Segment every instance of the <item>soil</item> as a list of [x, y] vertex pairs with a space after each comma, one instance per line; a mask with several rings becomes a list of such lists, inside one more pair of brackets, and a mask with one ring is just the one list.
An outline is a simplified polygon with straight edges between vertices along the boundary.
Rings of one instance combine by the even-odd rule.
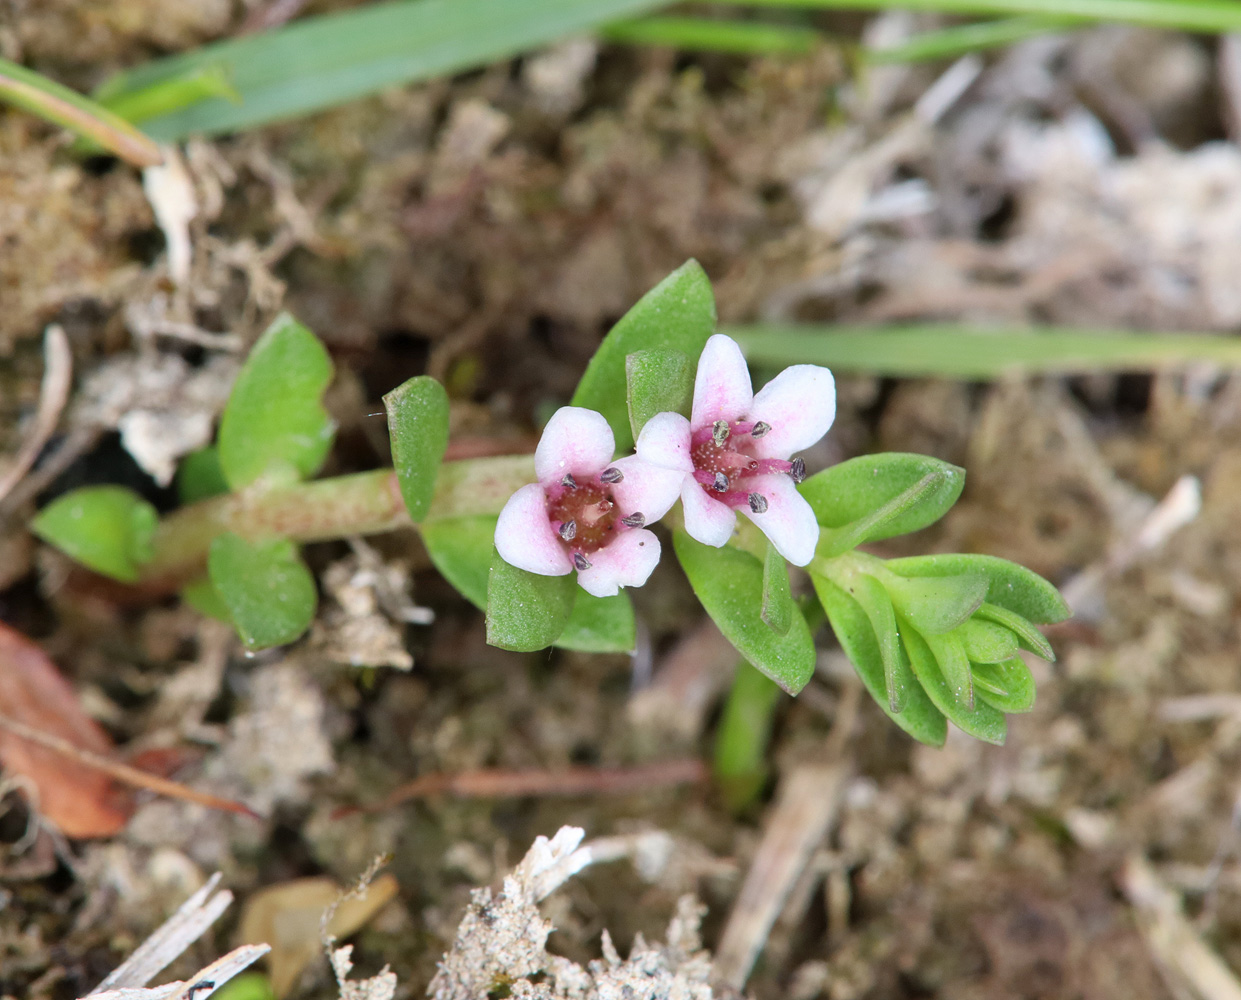
[[[327, 473], [371, 469], [387, 460], [379, 397], [409, 376], [430, 372], [450, 388], [453, 434], [520, 448], [572, 390], [600, 337], [636, 298], [690, 256], [712, 276], [723, 324], [765, 318], [860, 324], [917, 319], [1231, 331], [1240, 324], [1241, 152], [1228, 136], [1236, 92], [1214, 40], [1116, 26], [1025, 42], [980, 60], [963, 92], [932, 116], [914, 106], [948, 65], [859, 68], [839, 49], [770, 61], [574, 44], [452, 79], [394, 91], [310, 118], [185, 149], [198, 204], [190, 279], [175, 287], [138, 173], [110, 159], [78, 160], [60, 133], [15, 111], [0, 111], [0, 457], [16, 454], [38, 400], [44, 325], [61, 324], [74, 352], [76, 392], [22, 502], [0, 515], [0, 620], [40, 642], [114, 741], [128, 751], [181, 746], [183, 783], [247, 802], [263, 821], [145, 796], [119, 835], [71, 842], [28, 832], [31, 813], [17, 786], [0, 782], [0, 996], [61, 999], [84, 995], [216, 869], [239, 898], [297, 877], [328, 874], [347, 884], [385, 852], [400, 893], [353, 941], [366, 975], [389, 962], [407, 996], [423, 993], [476, 885], [496, 885], [536, 837], [573, 823], [593, 836], [656, 829], [673, 835], [677, 859], [647, 883], [627, 864], [593, 868], [551, 901], [552, 950], [582, 963], [597, 956], [604, 927], [625, 954], [637, 934], [659, 940], [685, 891], [705, 902], [704, 943], [714, 951], [783, 779], [805, 763], [833, 763], [848, 773], [835, 821], [773, 931], [747, 990], [757, 998], [1173, 997], [1168, 971], [1124, 878], [1126, 858], [1145, 857], [1181, 901], [1196, 933], [1232, 968], [1241, 968], [1241, 870], [1238, 866], [1241, 548], [1241, 380], [1221, 369], [965, 382], [841, 377], [839, 419], [810, 468], [872, 450], [924, 451], [968, 468], [964, 498], [939, 525], [876, 552], [986, 551], [1025, 563], [1073, 593], [1077, 617], [1050, 630], [1059, 661], [1038, 668], [1039, 702], [997, 749], [954, 734], [942, 750], [913, 745], [863, 694], [827, 628], [820, 630], [820, 668], [804, 695], [779, 704], [764, 797], [737, 815], [708, 784], [614, 794], [430, 799], [339, 819], [339, 806], [374, 802], [419, 774], [708, 758], [731, 659], [711, 637], [679, 571], [667, 561], [635, 597], [643, 628], [639, 657], [507, 653], [486, 646], [482, 617], [433, 571], [413, 531], [308, 549], [327, 596], [315, 634], [292, 648], [248, 658], [229, 635], [177, 603], [129, 605], [65, 584], [65, 564], [24, 530], [35, 507], [73, 484], [124, 481], [167, 509], [171, 494], [141, 470], [116, 436], [127, 402], [103, 405], [102, 390], [159, 371], [171, 399], [194, 375], [237, 355], [220, 333], [250, 344], [280, 308], [290, 309], [328, 344], [339, 373], [329, 401], [341, 428]], [[0, 50], [85, 89], [122, 64], [235, 31], [228, 4], [172, 3], [158, 33], [132, 0], [1, 6]], [[348, 580], [358, 565], [378, 566], [433, 622], [386, 621], [388, 666], [340, 663]], [[1201, 481], [1201, 511], [1169, 536], [1136, 544], [1151, 508], [1185, 475]], [[236, 911], [167, 974], [186, 976], [233, 944]], [[331, 971], [323, 961], [305, 971], [293, 996], [332, 996]], [[885, 14], [867, 30], [899, 33], [929, 22]], [[217, 413], [220, 394], [202, 391], [193, 413]], [[659, 679], [676, 662], [700, 688]]]

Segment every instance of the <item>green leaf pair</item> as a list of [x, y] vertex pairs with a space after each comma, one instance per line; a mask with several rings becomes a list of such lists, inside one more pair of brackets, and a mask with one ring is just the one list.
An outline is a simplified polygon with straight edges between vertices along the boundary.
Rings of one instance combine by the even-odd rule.
[[1006, 738], [1005, 714], [1030, 711], [1034, 702], [1034, 681], [1018, 652], [1019, 647], [1053, 660], [1054, 652], [1034, 624], [1061, 621], [1070, 613], [1054, 587], [1037, 575], [1011, 562], [987, 556], [960, 555], [917, 557], [884, 562], [874, 557], [853, 554], [829, 560], [819, 559], [810, 568], [815, 590], [834, 630], [868, 690], [888, 715], [914, 738], [932, 745], [943, 744], [948, 720], [975, 738], [999, 744]]

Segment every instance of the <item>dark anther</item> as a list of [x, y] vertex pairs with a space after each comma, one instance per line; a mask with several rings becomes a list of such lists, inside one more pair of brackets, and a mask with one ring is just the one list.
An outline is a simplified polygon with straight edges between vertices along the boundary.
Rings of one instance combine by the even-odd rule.
[[576, 489], [577, 484], [572, 474], [566, 474], [561, 481], [562, 485], [569, 489]]
[[646, 522], [643, 514], [638, 511], [625, 517], [621, 518], [622, 523], [631, 528], [640, 528], [644, 526]]
[[751, 436], [755, 438], [759, 438], [763, 436], [771, 430], [770, 425], [762, 421], [758, 421], [754, 425], [751, 431]]
[[619, 468], [613, 467], [609, 467], [600, 473], [600, 480], [605, 483], [614, 484], [621, 482], [624, 478], [623, 473]]
[[721, 419], [714, 422], [712, 432], [713, 442], [721, 448], [728, 439], [730, 435], [729, 422]]
[[766, 512], [768, 508], [768, 501], [764, 496], [755, 492], [748, 495], [748, 500], [751, 511], [756, 514], [760, 514]]
[[582, 553], [578, 552], [573, 554], [574, 565], [578, 571], [584, 571], [590, 568], [592, 564], [590, 562]]
[[799, 457], [792, 460], [790, 472], [791, 477], [795, 483], [800, 484], [806, 479], [806, 472], [804, 460]]
[[207, 980], [203, 980], [188, 987], [185, 993], [186, 1000], [194, 1000], [195, 993], [206, 990], [213, 990], [216, 985], [214, 981]]
[[558, 530], [559, 536], [566, 542], [571, 541], [575, 538], [577, 531], [576, 520], [572, 519], [562, 522]]
[[729, 486], [729, 478], [724, 472], [716, 472], [714, 477], [713, 488], [716, 491], [722, 493], [727, 491]]

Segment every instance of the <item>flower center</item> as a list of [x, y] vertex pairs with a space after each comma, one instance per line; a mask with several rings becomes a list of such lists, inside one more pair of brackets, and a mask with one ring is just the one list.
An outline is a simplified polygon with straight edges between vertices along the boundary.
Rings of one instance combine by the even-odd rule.
[[637, 511], [622, 518], [609, 487], [624, 480], [620, 468], [608, 467], [592, 480], [579, 483], [572, 475], [566, 475], [559, 484], [545, 490], [549, 520], [573, 558], [575, 567], [580, 571], [591, 567], [589, 556], [608, 544], [619, 529], [644, 527], [645, 516]]
[[752, 513], [760, 514], [768, 510], [768, 499], [758, 488], [757, 477], [773, 474], [789, 474], [798, 484], [806, 477], [803, 460], [759, 459], [752, 454], [754, 439], [761, 437], [771, 429], [770, 425], [760, 422], [719, 420], [711, 427], [701, 428], [694, 432], [691, 442], [691, 457], [694, 467], [693, 477], [710, 497], [736, 509], [748, 508]]

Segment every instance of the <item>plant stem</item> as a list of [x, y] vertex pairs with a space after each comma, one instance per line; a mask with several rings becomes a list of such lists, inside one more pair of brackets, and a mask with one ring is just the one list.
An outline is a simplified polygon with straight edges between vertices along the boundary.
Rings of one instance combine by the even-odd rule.
[[[394, 469], [386, 469], [277, 487], [254, 487], [232, 494], [215, 497], [183, 507], [162, 520], [154, 538], [154, 557], [143, 566], [139, 583], [149, 589], [175, 589], [204, 573], [210, 542], [227, 531], [251, 541], [280, 537], [303, 543], [384, 532], [412, 524], [405, 509]], [[535, 479], [531, 455], [465, 460], [443, 464], [438, 474], [435, 497], [427, 519], [480, 514], [496, 514], [516, 489]]]

